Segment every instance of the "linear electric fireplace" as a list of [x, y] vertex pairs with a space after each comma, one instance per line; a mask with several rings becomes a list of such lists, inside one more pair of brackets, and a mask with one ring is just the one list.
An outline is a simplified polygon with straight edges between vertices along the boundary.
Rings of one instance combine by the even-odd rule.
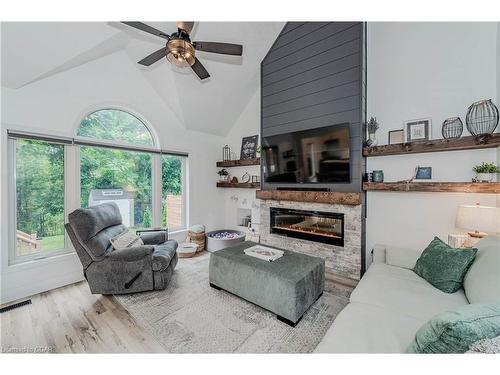
[[344, 214], [338, 213], [286, 209], [270, 207], [270, 232], [291, 237], [341, 246], [344, 247]]

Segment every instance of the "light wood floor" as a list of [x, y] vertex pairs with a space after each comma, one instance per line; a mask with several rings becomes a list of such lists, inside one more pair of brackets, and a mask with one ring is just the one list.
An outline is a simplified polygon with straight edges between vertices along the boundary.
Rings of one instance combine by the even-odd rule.
[[2, 352], [8, 352], [101, 353], [131, 352], [138, 353], [145, 353], [165, 352], [158, 342], [139, 327], [129, 313], [110, 296], [92, 295], [85, 281], [33, 296], [31, 305], [23, 306], [7, 312], [0, 314], [1, 348]]

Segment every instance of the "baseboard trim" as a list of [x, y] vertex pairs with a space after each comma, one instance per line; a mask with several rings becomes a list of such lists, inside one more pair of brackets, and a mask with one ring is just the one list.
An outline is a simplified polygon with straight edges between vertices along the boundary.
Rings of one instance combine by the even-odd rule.
[[357, 285], [359, 282], [359, 280], [357, 280], [338, 275], [332, 271], [331, 271], [327, 269], [325, 271], [325, 280], [328, 281], [332, 282], [336, 284], [339, 284], [345, 287], [348, 287], [354, 289]]
[[0, 302], [3, 305], [10, 303], [17, 300], [30, 297], [34, 295], [71, 284], [84, 280], [84, 278], [81, 271], [77, 273], [70, 273], [46, 280], [43, 282], [39, 282], [34, 285], [23, 285], [16, 288], [6, 288], [2, 290]]

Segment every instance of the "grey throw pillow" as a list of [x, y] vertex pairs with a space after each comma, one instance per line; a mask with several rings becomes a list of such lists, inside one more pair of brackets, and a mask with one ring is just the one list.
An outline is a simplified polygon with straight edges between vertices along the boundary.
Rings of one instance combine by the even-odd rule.
[[421, 277], [437, 288], [447, 293], [453, 293], [462, 287], [464, 278], [473, 262], [478, 249], [474, 248], [452, 248], [437, 237], [436, 236], [422, 253], [414, 268], [414, 272]]
[[476, 342], [471, 345], [466, 353], [473, 354], [479, 353], [484, 354], [500, 354], [500, 336], [489, 339], [483, 339]]

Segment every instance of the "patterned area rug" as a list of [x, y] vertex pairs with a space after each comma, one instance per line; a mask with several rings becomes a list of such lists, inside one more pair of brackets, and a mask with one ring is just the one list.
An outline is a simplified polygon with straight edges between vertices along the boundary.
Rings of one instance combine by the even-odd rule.
[[276, 315], [242, 299], [223, 291], [215, 290], [209, 286], [208, 275], [209, 254], [203, 254], [194, 258], [180, 259], [171, 282], [166, 290], [119, 296], [114, 296], [146, 331], [158, 339], [168, 353], [305, 353], [312, 352], [321, 340], [339, 312], [344, 308], [348, 301], [344, 298], [325, 293], [306, 313], [300, 322], [293, 328], [277, 320]]

